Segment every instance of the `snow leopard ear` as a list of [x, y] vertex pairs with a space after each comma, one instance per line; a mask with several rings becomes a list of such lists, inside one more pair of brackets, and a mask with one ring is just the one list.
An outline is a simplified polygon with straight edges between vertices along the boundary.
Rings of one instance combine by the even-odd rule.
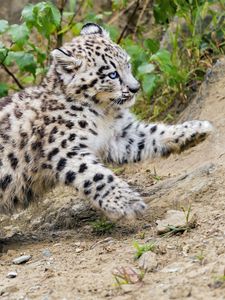
[[84, 35], [99, 34], [106, 38], [109, 38], [109, 35], [107, 31], [105, 30], [100, 26], [94, 23], [86, 23], [82, 28], [80, 34], [80, 35]]
[[73, 52], [72, 54], [69, 50], [62, 48], [55, 48], [51, 53], [53, 60], [54, 61], [58, 64], [66, 71], [71, 72], [75, 69], [78, 69], [82, 64], [82, 60], [78, 58], [74, 57]]

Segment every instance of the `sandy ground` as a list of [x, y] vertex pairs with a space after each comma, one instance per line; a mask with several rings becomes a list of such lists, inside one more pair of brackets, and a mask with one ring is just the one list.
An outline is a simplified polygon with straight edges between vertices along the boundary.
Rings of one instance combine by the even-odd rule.
[[[208, 74], [198, 96], [182, 115], [180, 119], [208, 119], [215, 125], [215, 133], [201, 144], [177, 156], [172, 156], [166, 160], [142, 163], [115, 170], [141, 193], [149, 207], [143, 219], [130, 224], [118, 224], [111, 230], [102, 235], [94, 232], [92, 222], [100, 217], [95, 211], [91, 210], [87, 203], [76, 198], [73, 191], [59, 188], [47, 194], [43, 202], [36, 206], [32, 206], [25, 211], [17, 214], [12, 217], [0, 216], [0, 252], [0, 298], [5, 299], [119, 299], [123, 300], [132, 299], [225, 299], [225, 279], [224, 274], [225, 262], [225, 119], [225, 60], [219, 62]], [[133, 245], [134, 240], [141, 244], [155, 242], [154, 267], [143, 275], [143, 279], [137, 283], [118, 286], [112, 273], [114, 269], [120, 267], [134, 268], [137, 273], [141, 272], [138, 260], [134, 260], [135, 249]], [[196, 227], [181, 234], [161, 237], [157, 234], [156, 221], [164, 218], [167, 211], [171, 209], [182, 210], [182, 206], [187, 211], [189, 206], [198, 219]], [[29, 254], [33, 257], [26, 263], [21, 265], [14, 265], [11, 260], [23, 254]], [[12, 271], [17, 271], [17, 278], [7, 278], [7, 274]]]

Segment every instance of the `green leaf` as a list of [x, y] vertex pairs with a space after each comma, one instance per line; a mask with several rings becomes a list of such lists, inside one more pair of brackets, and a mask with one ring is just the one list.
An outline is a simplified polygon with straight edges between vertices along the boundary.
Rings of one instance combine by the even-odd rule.
[[72, 27], [72, 31], [75, 36], [78, 36], [79, 35], [81, 30], [83, 26], [83, 24], [79, 22], [77, 23]]
[[164, 73], [163, 75], [168, 85], [172, 87], [173, 86], [178, 85], [176, 84], [181, 83], [185, 82], [186, 76], [183, 70], [179, 68], [179, 64], [177, 62], [173, 63], [171, 58], [171, 54], [165, 49], [160, 49], [157, 53], [151, 56], [150, 61], [152, 62], [156, 62], [159, 66], [160, 70]]
[[33, 84], [34, 82], [34, 77], [32, 76], [25, 76], [27, 77], [23, 77], [21, 81], [22, 84], [27, 84], [25, 85], [29, 84]]
[[145, 50], [143, 49], [142, 45], [136, 44], [131, 40], [130, 39], [127, 39], [123, 40], [123, 45], [122, 45], [130, 56], [131, 56], [131, 61], [133, 68], [134, 74], [136, 74], [138, 67], [143, 64], [143, 62], [148, 61], [149, 59], [149, 57]]
[[22, 13], [22, 17], [23, 19], [26, 23], [29, 28], [35, 27], [38, 31], [40, 33], [46, 37], [47, 38], [49, 38], [52, 33], [57, 31], [58, 26], [59, 27], [61, 20], [61, 16], [59, 11], [58, 8], [51, 3], [49, 2], [41, 2], [35, 5], [29, 4], [23, 9]]
[[41, 48], [37, 47], [32, 43], [29, 43], [29, 47], [30, 45], [35, 52], [37, 63], [42, 65], [43, 66], [45, 61], [47, 57], [46, 52], [44, 52]]
[[209, 3], [207, 0], [203, 5], [200, 10], [200, 15], [202, 19], [206, 18], [207, 15], [209, 10]]
[[154, 92], [158, 85], [159, 80], [159, 76], [155, 74], [146, 74], [143, 78], [142, 82], [142, 86], [145, 94], [149, 97], [153, 95]]
[[50, 3], [51, 12], [53, 21], [54, 21], [54, 24], [57, 28], [60, 24], [61, 20], [61, 15], [57, 7]]
[[138, 74], [140, 75], [152, 73], [155, 69], [155, 65], [153, 64], [146, 63], [138, 67]]
[[29, 72], [35, 76], [36, 66], [36, 62], [35, 62], [33, 54], [29, 53], [26, 53], [22, 51], [14, 52], [10, 51], [8, 54], [6, 61], [7, 64], [10, 64], [15, 61], [16, 63], [19, 67], [21, 71], [25, 71]]
[[109, 32], [110, 37], [113, 41], [117, 41], [119, 37], [120, 33], [117, 27], [110, 25], [105, 24], [104, 27], [105, 28], [107, 32]]
[[11, 36], [12, 37], [12, 41], [21, 46], [25, 44], [27, 41], [29, 37], [29, 31], [25, 23], [21, 24], [23, 25], [16, 25], [18, 24], [11, 25], [8, 31], [8, 32]]
[[85, 23], [88, 22], [94, 22], [98, 23], [102, 21], [102, 17], [101, 14], [96, 14], [95, 12], [91, 11], [90, 11], [86, 14], [85, 19]]
[[[175, 15], [177, 8], [177, 1], [167, 0], [155, 0], [153, 6], [153, 11], [156, 22], [159, 23], [163, 24], [168, 23], [169, 20]], [[183, 0], [182, 2], [184, 2]]]
[[46, 67], [39, 67], [41, 68], [37, 68], [36, 71], [36, 76], [42, 75], [40, 76], [46, 75], [46, 74], [48, 70], [48, 68]]
[[3, 97], [8, 95], [8, 88], [7, 84], [3, 83], [0, 83], [0, 97]]
[[8, 28], [8, 21], [4, 20], [0, 20], [0, 34], [4, 33]]
[[136, 250], [136, 252], [134, 258], [137, 259], [141, 257], [144, 253], [149, 251], [153, 251], [155, 247], [155, 244], [153, 243], [147, 243], [143, 245], [140, 245], [136, 240], [135, 242], [134, 240], [133, 245]]
[[144, 42], [145, 49], [146, 47], [152, 54], [156, 53], [159, 49], [160, 48], [160, 44], [159, 41], [152, 39], [146, 39]]
[[35, 18], [33, 12], [34, 5], [33, 4], [29, 4], [25, 6], [22, 12], [22, 18], [26, 23], [30, 28], [31, 25], [32, 27], [35, 22]]
[[113, 9], [118, 10], [122, 9], [126, 6], [128, 1], [126, 0], [112, 0], [112, 5]]
[[6, 57], [7, 53], [7, 49], [5, 48], [0, 48], [0, 63], [3, 62]]
[[163, 66], [165, 64], [172, 64], [171, 59], [171, 55], [169, 51], [165, 49], [160, 49], [159, 51], [151, 56], [150, 61], [152, 61], [156, 62], [161, 66]]

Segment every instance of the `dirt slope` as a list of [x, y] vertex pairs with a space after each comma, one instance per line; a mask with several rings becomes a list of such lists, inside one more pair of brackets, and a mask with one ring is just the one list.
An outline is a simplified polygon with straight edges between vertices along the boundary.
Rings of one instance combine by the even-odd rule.
[[[1, 241], [0, 272], [0, 299], [117, 299], [150, 299], [154, 300], [165, 299], [225, 299], [225, 280], [221, 279], [224, 274], [225, 264], [225, 60], [221, 60], [209, 72], [198, 96], [183, 114], [180, 120], [195, 119], [208, 119], [215, 125], [215, 132], [208, 140], [178, 156], [173, 156], [166, 160], [128, 166], [124, 169], [116, 170], [132, 185], [140, 191], [149, 207], [144, 219], [131, 224], [118, 224], [113, 231], [103, 236], [99, 236], [94, 233], [90, 221], [99, 217], [86, 203], [78, 201], [73, 191], [59, 188], [48, 194], [42, 204], [30, 207], [29, 209], [14, 216], [12, 220], [4, 216], [0, 216]], [[154, 251], [156, 255], [153, 271], [146, 273], [142, 284], [115, 286], [112, 270], [120, 266], [134, 267], [139, 272], [138, 261], [134, 261], [134, 239], [141, 244], [148, 241], [155, 241], [157, 246]], [[197, 227], [183, 234], [162, 238], [156, 234], [156, 220], [164, 218], [166, 212], [170, 209], [188, 208], [191, 203], [191, 212], [197, 214]], [[31, 254], [33, 259], [23, 265], [12, 265], [12, 259], [22, 254]], [[17, 271], [17, 277], [13, 279], [6, 278], [9, 271]], [[153, 176], [154, 170], [157, 174], [157, 179]]]

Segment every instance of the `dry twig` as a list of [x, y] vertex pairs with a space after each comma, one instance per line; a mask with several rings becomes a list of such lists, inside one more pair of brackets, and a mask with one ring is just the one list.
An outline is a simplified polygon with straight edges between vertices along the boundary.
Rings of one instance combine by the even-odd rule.
[[24, 89], [23, 85], [22, 85], [16, 77], [8, 68], [4, 63], [4, 62], [8, 55], [9, 50], [8, 50], [4, 58], [0, 63], [0, 64], [7, 74], [11, 77], [12, 77], [15, 82], [20, 89]]
[[63, 33], [61, 32], [62, 28], [62, 24], [63, 16], [64, 9], [67, 2], [67, 0], [58, 0], [58, 8], [60, 12], [61, 19], [60, 20], [60, 24], [58, 28], [58, 32], [59, 32], [57, 35], [57, 46], [58, 48], [62, 46], [63, 42]]
[[145, 11], [150, 1], [151, 0], [145, 0], [143, 7], [138, 17], [138, 18], [134, 31], [134, 35], [136, 34], [138, 27], [139, 26]]
[[117, 20], [118, 19], [124, 14], [128, 12], [132, 6], [136, 3], [136, 0], [133, 1], [125, 8], [115, 15], [109, 20], [108, 25], [110, 25], [116, 22]]
[[128, 27], [134, 16], [139, 7], [139, 3], [140, 1], [138, 0], [136, 3], [136, 5], [126, 24], [121, 33], [117, 41], [118, 45], [120, 43], [124, 36], [128, 28]]

